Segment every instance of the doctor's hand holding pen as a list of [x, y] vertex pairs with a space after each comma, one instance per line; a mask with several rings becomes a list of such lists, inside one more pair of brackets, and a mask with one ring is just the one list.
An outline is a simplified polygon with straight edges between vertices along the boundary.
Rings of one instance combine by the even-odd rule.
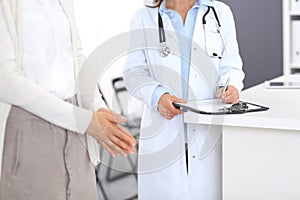
[[223, 103], [234, 104], [238, 103], [239, 101], [239, 93], [238, 89], [231, 85], [227, 85], [229, 86], [220, 87], [217, 92], [217, 96]]
[[136, 141], [132, 135], [123, 127], [122, 128], [121, 123], [125, 122], [127, 119], [121, 115], [117, 114], [110, 110], [102, 108], [95, 112], [91, 122], [87, 130], [87, 134], [91, 136], [95, 139], [114, 157], [120, 154], [127, 157], [129, 153], [134, 153], [135, 149]]
[[158, 104], [158, 110], [161, 116], [169, 120], [170, 120], [175, 116], [184, 112], [174, 107], [173, 102], [185, 103], [187, 101], [182, 99], [181, 99], [169, 94], [163, 94], [160, 98]]

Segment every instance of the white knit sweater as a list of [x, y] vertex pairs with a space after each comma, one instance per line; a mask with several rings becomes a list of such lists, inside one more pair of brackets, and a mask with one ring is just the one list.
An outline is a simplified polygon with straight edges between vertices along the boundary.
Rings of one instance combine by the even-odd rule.
[[[16, 105], [56, 125], [79, 133], [84, 134], [92, 118], [93, 110], [97, 110], [101, 107], [106, 107], [98, 91], [91, 97], [86, 94], [82, 95], [79, 91], [77, 96], [80, 107], [76, 107], [51, 94], [35, 83], [27, 78], [23, 75], [21, 45], [22, 43], [19, 30], [21, 30], [20, 23], [21, 14], [18, 5], [19, 0], [0, 0], [0, 161], [2, 161], [6, 123], [10, 111], [11, 105]], [[75, 73], [77, 78], [81, 66], [84, 61], [84, 57], [81, 53], [81, 46], [74, 20], [73, 0], [59, 0], [69, 20], [73, 52], [75, 63]], [[91, 162], [95, 165], [99, 163], [99, 154], [97, 142], [89, 136], [87, 136], [89, 154]], [[0, 162], [0, 179], [1, 175], [2, 162]], [[90, 80], [83, 77], [84, 81]]]

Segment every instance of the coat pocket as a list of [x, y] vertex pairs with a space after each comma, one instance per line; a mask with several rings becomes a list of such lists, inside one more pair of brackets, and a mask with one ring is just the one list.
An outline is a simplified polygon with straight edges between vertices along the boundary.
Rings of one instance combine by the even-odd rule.
[[23, 137], [23, 133], [21, 131], [17, 130], [16, 144], [15, 149], [15, 156], [12, 172], [12, 173], [15, 177], [17, 175], [20, 164], [21, 150], [22, 143]]

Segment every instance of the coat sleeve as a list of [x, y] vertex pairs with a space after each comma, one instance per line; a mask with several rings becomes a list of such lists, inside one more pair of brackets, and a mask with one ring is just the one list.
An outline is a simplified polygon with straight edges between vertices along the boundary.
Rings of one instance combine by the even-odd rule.
[[156, 87], [160, 85], [153, 77], [151, 71], [151, 64], [147, 55], [146, 45], [146, 36], [145, 31], [147, 31], [147, 27], [145, 27], [144, 23], [149, 23], [150, 19], [145, 19], [149, 16], [145, 9], [142, 9], [135, 14], [131, 22], [131, 47], [127, 55], [127, 60], [125, 66], [123, 70], [123, 75], [125, 82], [127, 88], [131, 95], [132, 95], [143, 102], [150, 107], [154, 107], [156, 105], [152, 105], [152, 97]]
[[218, 83], [219, 87], [221, 85], [225, 85], [226, 80], [230, 75], [230, 85], [234, 85], [237, 89], [241, 91], [244, 85], [243, 84], [243, 80], [245, 76], [243, 71], [242, 69], [243, 63], [239, 53], [239, 49], [237, 40], [236, 35], [236, 30], [234, 18], [232, 13], [229, 7], [225, 5], [224, 5], [221, 18], [221, 32], [225, 45], [224, 53], [224, 57], [221, 60], [220, 67], [219, 65], [220, 74], [220, 78]]
[[0, 52], [1, 50], [0, 59], [0, 100], [6, 103], [18, 106], [50, 122], [64, 128], [81, 133], [85, 132], [91, 120], [93, 112], [89, 110], [78, 107], [66, 102], [65, 101], [46, 91], [40, 86], [21, 74], [16, 65], [17, 58], [11, 34], [8, 28], [7, 19], [8, 16], [4, 15], [2, 4], [0, 2]]

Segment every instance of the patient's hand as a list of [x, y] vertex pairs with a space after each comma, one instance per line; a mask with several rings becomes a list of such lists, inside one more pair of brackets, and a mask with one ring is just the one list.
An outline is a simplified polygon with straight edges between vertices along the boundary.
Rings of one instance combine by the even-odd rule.
[[105, 149], [111, 153], [114, 157], [119, 154], [126, 156], [130, 153], [134, 153], [135, 149], [136, 141], [132, 135], [123, 127], [122, 128], [121, 123], [125, 122], [127, 119], [121, 115], [117, 114], [110, 110], [101, 107], [98, 111], [94, 113], [92, 120], [88, 128], [87, 133], [99, 142]]

